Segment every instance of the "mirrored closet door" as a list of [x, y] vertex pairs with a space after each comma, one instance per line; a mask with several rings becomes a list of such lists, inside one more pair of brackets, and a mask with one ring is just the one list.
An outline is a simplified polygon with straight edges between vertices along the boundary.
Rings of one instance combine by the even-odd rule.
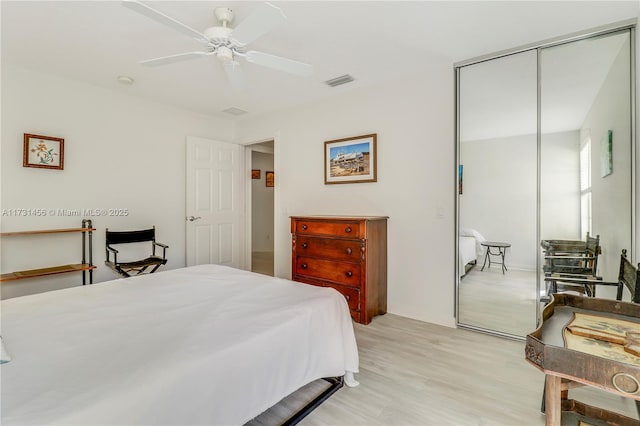
[[[632, 157], [632, 103], [633, 27], [599, 30], [591, 34], [460, 64], [456, 67], [457, 109], [457, 172], [459, 180], [457, 202], [457, 325], [514, 337], [522, 337], [536, 328], [540, 309], [548, 293], [545, 277], [544, 241], [586, 242], [586, 235], [599, 236], [600, 252], [595, 272], [606, 280], [616, 280], [622, 248], [632, 257]], [[602, 286], [596, 297], [616, 297], [615, 291]]]
[[[631, 43], [630, 30], [626, 30], [542, 49], [540, 53], [541, 74], [540, 78], [541, 128], [540, 237], [542, 241], [555, 240], [585, 240], [586, 234], [599, 238], [599, 252], [595, 272], [606, 281], [617, 281], [621, 252], [624, 248], [631, 257], [632, 239], [632, 218], [631, 73]], [[616, 288], [599, 285], [596, 289], [596, 297], [616, 297]]]
[[[535, 329], [536, 309], [536, 231], [537, 115], [537, 54], [533, 50], [467, 66], [459, 69], [459, 163], [462, 174], [462, 183], [459, 189], [459, 309], [458, 321], [463, 324], [514, 334]], [[509, 247], [489, 247], [486, 242], [509, 244]], [[491, 255], [485, 260], [487, 249], [499, 255]], [[502, 269], [502, 252], [506, 269]]]

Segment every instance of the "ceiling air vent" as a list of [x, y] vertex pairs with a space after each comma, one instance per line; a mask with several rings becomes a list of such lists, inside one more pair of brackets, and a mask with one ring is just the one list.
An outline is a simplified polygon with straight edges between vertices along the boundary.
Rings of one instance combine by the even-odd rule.
[[353, 77], [347, 74], [342, 76], [341, 76], [325, 81], [326, 84], [332, 87], [338, 86], [355, 80], [354, 79]]
[[239, 108], [233, 107], [231, 107], [224, 110], [222, 111], [229, 114], [237, 116], [242, 115], [247, 113], [248, 112]]

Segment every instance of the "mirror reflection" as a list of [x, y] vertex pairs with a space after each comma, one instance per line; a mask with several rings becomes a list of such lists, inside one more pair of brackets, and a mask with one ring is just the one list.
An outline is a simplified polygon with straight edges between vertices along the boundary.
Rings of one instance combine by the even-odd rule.
[[[574, 291], [592, 296], [614, 298], [618, 296], [618, 274], [623, 249], [631, 261], [631, 180], [631, 39], [629, 29], [582, 40], [518, 53], [458, 68], [459, 193], [458, 246], [458, 324], [521, 337], [536, 329], [537, 313], [548, 294], [554, 291]], [[630, 292], [626, 288], [620, 297], [630, 301]]]
[[460, 164], [462, 168], [462, 187], [459, 191], [459, 247], [460, 269], [458, 322], [520, 336], [535, 329], [537, 300], [536, 293], [536, 267], [537, 121], [537, 56], [534, 50], [463, 67], [460, 71], [459, 127], [460, 133]]
[[[617, 282], [622, 250], [626, 251], [627, 256], [631, 261], [631, 163], [630, 32], [624, 31], [544, 49], [541, 52], [541, 183], [540, 228], [542, 265], [544, 282], [541, 287], [543, 295], [556, 291], [572, 291], [598, 297], [617, 298], [618, 286], [590, 281]], [[630, 301], [629, 290], [622, 287], [624, 300]], [[549, 280], [556, 277], [564, 281]]]

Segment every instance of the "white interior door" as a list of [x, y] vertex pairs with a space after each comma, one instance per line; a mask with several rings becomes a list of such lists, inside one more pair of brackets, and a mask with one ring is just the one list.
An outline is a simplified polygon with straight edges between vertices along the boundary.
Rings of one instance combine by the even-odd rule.
[[187, 266], [209, 263], [225, 265], [244, 269], [244, 211], [243, 146], [195, 137], [187, 137], [186, 146], [186, 260]]

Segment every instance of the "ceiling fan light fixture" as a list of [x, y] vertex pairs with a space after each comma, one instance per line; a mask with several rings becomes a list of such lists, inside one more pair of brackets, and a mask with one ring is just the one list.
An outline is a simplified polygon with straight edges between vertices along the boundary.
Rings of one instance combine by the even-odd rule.
[[232, 31], [232, 28], [221, 26], [214, 26], [204, 30], [203, 33], [208, 40], [212, 42], [220, 44], [224, 44], [228, 42], [229, 37]]
[[296, 75], [307, 77], [313, 73], [313, 67], [309, 64], [279, 56], [257, 51], [246, 51], [246, 46], [284, 22], [287, 18], [279, 8], [269, 3], [263, 3], [258, 7], [238, 25], [232, 28], [228, 25], [234, 20], [234, 13], [232, 9], [224, 7], [215, 9], [214, 14], [220, 25], [210, 27], [201, 32], [137, 0], [125, 0], [122, 4], [128, 8], [189, 37], [204, 45], [201, 50], [185, 52], [142, 61], [139, 63], [146, 66], [161, 66], [193, 59], [216, 55], [222, 64], [232, 86], [239, 84], [242, 78], [238, 77], [241, 72], [237, 59], [242, 58], [248, 62]]
[[217, 50], [216, 54], [219, 59], [224, 62], [228, 62], [233, 60], [233, 51], [229, 48], [225, 46], [219, 46]]

